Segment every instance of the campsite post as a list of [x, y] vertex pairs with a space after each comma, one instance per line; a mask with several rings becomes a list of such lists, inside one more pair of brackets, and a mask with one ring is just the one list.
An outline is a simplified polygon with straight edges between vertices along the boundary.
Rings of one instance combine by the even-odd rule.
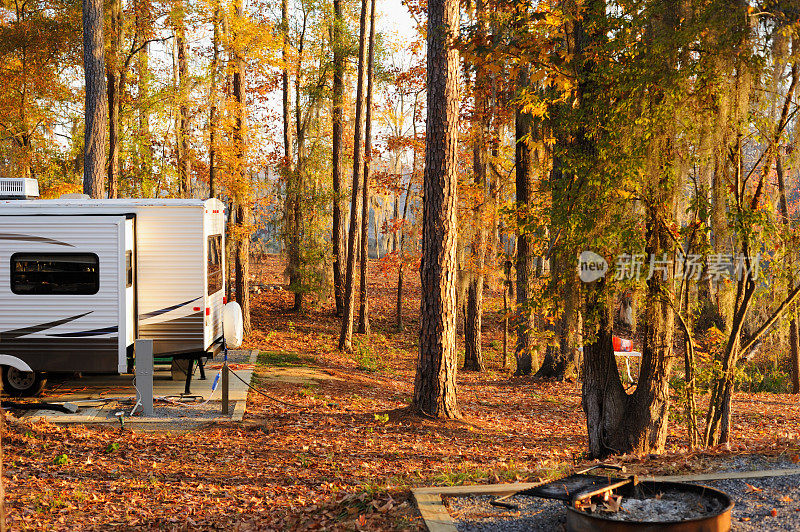
[[227, 346], [224, 350], [224, 357], [222, 371], [222, 414], [225, 415], [229, 414], [230, 410], [229, 406], [229, 374], [228, 359]]

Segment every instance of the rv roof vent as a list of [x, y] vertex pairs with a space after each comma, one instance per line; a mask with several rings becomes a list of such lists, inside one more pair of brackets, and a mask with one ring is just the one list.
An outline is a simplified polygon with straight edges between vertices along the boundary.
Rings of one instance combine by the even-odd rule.
[[39, 197], [38, 180], [29, 178], [0, 178], [0, 199], [27, 199]]
[[90, 196], [86, 194], [80, 193], [65, 193], [60, 196], [60, 199], [73, 199], [86, 200], [90, 199]]

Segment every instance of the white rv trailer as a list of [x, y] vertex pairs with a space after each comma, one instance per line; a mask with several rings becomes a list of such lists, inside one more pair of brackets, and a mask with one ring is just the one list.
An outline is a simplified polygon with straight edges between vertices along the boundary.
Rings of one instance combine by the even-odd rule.
[[135, 338], [153, 339], [154, 355], [187, 358], [208, 357], [222, 349], [225, 283], [224, 268], [224, 204], [216, 199], [62, 199], [0, 201], [0, 362], [6, 391], [17, 394], [35, 393], [41, 386], [43, 372], [74, 372], [122, 373], [128, 370]]

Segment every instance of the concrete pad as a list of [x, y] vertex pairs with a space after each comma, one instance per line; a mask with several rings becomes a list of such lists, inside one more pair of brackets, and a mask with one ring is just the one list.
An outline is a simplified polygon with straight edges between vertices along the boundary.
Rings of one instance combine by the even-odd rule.
[[[26, 419], [43, 420], [58, 424], [82, 423], [114, 424], [119, 422], [113, 414], [114, 410], [131, 410], [129, 401], [137, 396], [132, 374], [118, 375], [89, 375], [78, 378], [69, 378], [46, 389], [38, 399], [49, 402], [72, 402], [81, 407], [77, 414], [68, 414], [44, 410], [31, 411], [22, 417]], [[241, 421], [245, 412], [248, 392], [258, 351], [241, 350], [229, 352], [229, 362], [232, 366], [229, 384], [230, 414], [226, 416], [220, 415], [212, 418], [170, 417], [125, 417], [125, 427], [139, 425], [153, 427], [180, 424], [182, 429], [189, 425], [201, 426], [213, 422]], [[221, 361], [214, 359], [205, 365], [206, 380], [199, 380], [200, 372], [195, 370], [191, 384], [190, 396], [196, 396], [198, 402], [210, 400], [210, 404], [217, 404], [221, 399], [221, 382], [212, 394], [211, 386], [221, 367]], [[185, 380], [172, 380], [170, 368], [158, 368], [154, 375], [154, 397], [181, 398], [185, 389]], [[251, 367], [236, 368], [244, 363]]]

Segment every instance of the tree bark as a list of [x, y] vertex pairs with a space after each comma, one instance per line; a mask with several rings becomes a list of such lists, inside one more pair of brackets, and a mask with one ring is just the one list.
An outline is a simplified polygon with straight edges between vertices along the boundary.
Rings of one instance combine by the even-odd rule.
[[414, 390], [413, 408], [424, 416], [455, 418], [460, 416], [457, 402], [456, 385], [457, 360], [456, 351], [456, 315], [457, 175], [457, 154], [460, 76], [458, 51], [454, 45], [459, 29], [459, 4], [457, 0], [429, 0], [428, 5], [427, 59], [427, 122], [424, 185], [421, 273], [421, 324], [418, 362]]
[[111, 0], [110, 5], [110, 26], [111, 34], [109, 52], [106, 65], [107, 85], [107, 95], [109, 111], [108, 120], [109, 159], [107, 171], [108, 193], [109, 198], [115, 198], [119, 197], [120, 141], [119, 137], [120, 131], [120, 100], [122, 96], [121, 92], [123, 88], [120, 82], [120, 59], [122, 32], [122, 0]]
[[[597, 339], [584, 348], [584, 383], [582, 393], [587, 420], [590, 454], [594, 457], [603, 457], [609, 454], [662, 452], [666, 441], [669, 406], [669, 376], [673, 358], [674, 311], [669, 297], [674, 293], [674, 276], [663, 279], [659, 272], [647, 279], [647, 294], [644, 323], [644, 340], [639, 380], [634, 392], [629, 395], [625, 392], [617, 369], [611, 338], [612, 324], [608, 302], [612, 294], [603, 292], [604, 282], [598, 281], [587, 288], [586, 319], [592, 323], [584, 337]], [[681, 185], [674, 179], [676, 154], [674, 122], [668, 121], [659, 125], [649, 141], [645, 170], [649, 178], [642, 193], [645, 198], [645, 257], [674, 256], [675, 243], [670, 233], [670, 225], [674, 223], [676, 209], [675, 192]], [[594, 63], [586, 58], [581, 66], [581, 105], [590, 105], [598, 90], [590, 81]], [[673, 29], [678, 22], [673, 8], [666, 5], [653, 24], [664, 24], [659, 30]], [[596, 156], [595, 143], [580, 132], [577, 146], [590, 156]], [[576, 23], [576, 42], [596, 41], [602, 33], [587, 34], [582, 23]], [[666, 78], [674, 66], [676, 57], [667, 55], [661, 67]], [[583, 19], [590, 20], [604, 16], [604, 7], [595, 3], [595, 13]], [[657, 93], [645, 104], [655, 106], [664, 105], [661, 94]]]
[[[236, 222], [237, 226], [236, 239], [235, 275], [236, 281], [236, 297], [242, 309], [245, 334], [249, 333], [251, 329], [249, 282], [249, 259], [250, 235], [249, 231], [250, 187], [249, 179], [246, 168], [246, 149], [245, 130], [246, 126], [245, 109], [246, 104], [245, 95], [245, 62], [237, 48], [234, 59], [233, 86], [233, 93], [235, 104], [235, 120], [233, 136], [236, 157], [237, 181]], [[234, 6], [237, 18], [241, 19], [243, 15], [243, 9], [242, 0], [235, 0]], [[234, 39], [240, 38], [238, 34], [234, 31]]]
[[343, 187], [342, 164], [344, 77], [346, 57], [345, 45], [342, 41], [342, 36], [344, 24], [342, 9], [342, 0], [333, 0], [334, 19], [332, 36], [333, 58], [332, 117], [332, 171], [333, 193], [332, 230], [333, 260], [333, 278], [336, 315], [341, 316], [343, 312], [343, 265], [345, 261], [342, 212], [341, 207]]
[[[484, 216], [486, 200], [487, 161], [487, 149], [486, 140], [489, 123], [489, 108], [487, 94], [490, 82], [484, 68], [478, 64], [476, 68], [474, 91], [475, 104], [473, 125], [475, 132], [473, 143], [473, 174], [475, 186], [480, 192], [476, 195], [478, 203], [473, 210], [473, 235], [471, 248], [473, 257], [472, 270], [469, 274], [464, 335], [465, 349], [464, 370], [484, 371], [485, 367], [482, 355], [482, 317], [487, 233], [484, 224]], [[476, 21], [479, 38], [484, 41], [487, 31], [485, 0], [476, 0]]]
[[[549, 291], [556, 295], [553, 309], [556, 320], [552, 328], [555, 340], [547, 345], [543, 361], [535, 376], [539, 379], [548, 379], [563, 380], [568, 372], [579, 366], [580, 328], [580, 284], [577, 278], [576, 249], [565, 246], [566, 238], [560, 238], [553, 244], [550, 256], [550, 274]], [[568, 219], [569, 214], [564, 211], [576, 200], [569, 195], [574, 183], [574, 175], [565, 172], [559, 154], [555, 153], [553, 157], [553, 166], [550, 173], [549, 184], [551, 199], [551, 220], [559, 220]], [[556, 139], [556, 152], [562, 147], [569, 149], [571, 140], [565, 137], [567, 131], [559, 119], [562, 115], [560, 103], [551, 108], [550, 114]], [[550, 231], [552, 236], [568, 230], [559, 223], [551, 223]]]
[[[370, 5], [370, 16], [369, 49], [367, 67], [367, 81], [366, 104], [364, 170], [363, 177], [362, 200], [361, 237], [361, 258], [359, 304], [359, 312], [358, 333], [369, 335], [370, 331], [367, 290], [367, 279], [369, 255], [368, 250], [369, 195], [369, 182], [371, 171], [372, 147], [372, 118], [373, 84], [375, 45], [375, 8], [376, 0], [371, 0]], [[375, 240], [378, 249], [378, 234], [376, 225]]]
[[[798, 327], [797, 318], [791, 312], [789, 335], [789, 353], [791, 365], [792, 393], [796, 394], [800, 393], [800, 345], [798, 345]], [[782, 155], [778, 153], [776, 159], [776, 165], [780, 198], [780, 211], [782, 223], [788, 231], [791, 226], [791, 221], [789, 217], [788, 211]], [[789, 287], [793, 287], [795, 283], [794, 276], [794, 262], [792, 255], [794, 252], [794, 246], [788, 246], [787, 255], [785, 261], [788, 274], [787, 281]]]
[[355, 300], [355, 264], [361, 224], [359, 219], [361, 210], [359, 206], [363, 168], [363, 146], [362, 141], [363, 127], [365, 76], [367, 46], [367, 11], [369, 7], [369, 0], [361, 0], [359, 52], [354, 139], [353, 174], [348, 241], [348, 250], [345, 277], [344, 308], [339, 343], [339, 350], [348, 352], [352, 350], [352, 341]]
[[[137, 56], [137, 86], [138, 94], [137, 101], [138, 105], [137, 167], [134, 173], [137, 182], [135, 188], [140, 197], [147, 197], [149, 187], [145, 187], [145, 182], [152, 180], [152, 163], [153, 159], [152, 144], [150, 133], [149, 110], [147, 103], [149, 96], [149, 83], [150, 79], [149, 66], [149, 43], [145, 42], [139, 50]], [[137, 31], [146, 40], [151, 30], [151, 23], [145, 0], [138, 0], [135, 7]]]
[[300, 231], [297, 216], [300, 200], [296, 174], [296, 169], [293, 164], [293, 143], [289, 65], [290, 57], [289, 10], [288, 0], [282, 0], [282, 9], [281, 32], [283, 36], [282, 59], [283, 63], [282, 74], [283, 141], [284, 147], [283, 172], [286, 185], [285, 212], [285, 225], [288, 263], [287, 270], [289, 279], [290, 289], [295, 292], [293, 310], [299, 310], [302, 306], [303, 299], [302, 290], [302, 278], [300, 272]]
[[104, 194], [104, 183], [106, 164], [106, 145], [107, 93], [105, 75], [104, 40], [103, 35], [103, 4], [101, 0], [83, 0], [83, 53], [85, 77], [85, 139], [83, 192], [93, 198], [102, 198]]
[[[792, 311], [789, 326], [789, 353], [791, 366], [792, 394], [800, 394], [800, 347], [798, 337], [798, 324], [797, 319]], [[785, 183], [784, 171], [780, 147], [776, 145], [776, 171], [778, 180], [780, 215], [781, 221], [788, 235], [791, 230], [791, 220], [789, 216]], [[789, 288], [793, 287], [795, 283], [794, 275], [795, 265], [793, 258], [795, 246], [787, 246], [785, 262], [787, 274], [787, 283]], [[795, 61], [792, 67], [793, 85], [795, 84], [798, 73], [798, 65]], [[793, 42], [800, 44], [799, 40]]]
[[531, 236], [526, 228], [525, 219], [532, 200], [533, 170], [532, 151], [528, 144], [530, 138], [532, 117], [518, 109], [515, 116], [515, 133], [516, 199], [518, 212], [517, 237], [517, 262], [516, 266], [517, 280], [517, 307], [516, 318], [517, 340], [515, 353], [517, 365], [515, 375], [530, 375], [534, 368], [535, 347], [533, 339], [533, 313], [530, 307], [530, 299], [533, 289], [535, 259], [531, 242]]
[[209, 197], [214, 198], [217, 194], [218, 179], [217, 174], [217, 155], [219, 132], [219, 119], [218, 112], [219, 92], [217, 87], [219, 71], [220, 42], [221, 36], [220, 20], [221, 12], [219, 3], [215, 0], [213, 4], [212, 21], [213, 26], [212, 45], [212, 58], [210, 66], [210, 72], [209, 87], [210, 91], [209, 122]]
[[[402, 312], [405, 257], [405, 225], [407, 220], [408, 208], [413, 180], [414, 170], [416, 167], [416, 149], [414, 149], [414, 154], [412, 160], [412, 169], [406, 191], [400, 230], [399, 249], [400, 259], [399, 257], [398, 277], [396, 307], [396, 325], [398, 333], [403, 331], [403, 319]], [[412, 128], [416, 133], [416, 126]]]
[[176, 6], [176, 12], [174, 16], [174, 30], [177, 50], [178, 70], [178, 84], [177, 88], [178, 98], [178, 118], [176, 131], [178, 176], [179, 180], [178, 187], [180, 197], [187, 198], [191, 196], [191, 165], [189, 153], [189, 111], [188, 104], [189, 80], [185, 16], [185, 4], [181, 0]]

